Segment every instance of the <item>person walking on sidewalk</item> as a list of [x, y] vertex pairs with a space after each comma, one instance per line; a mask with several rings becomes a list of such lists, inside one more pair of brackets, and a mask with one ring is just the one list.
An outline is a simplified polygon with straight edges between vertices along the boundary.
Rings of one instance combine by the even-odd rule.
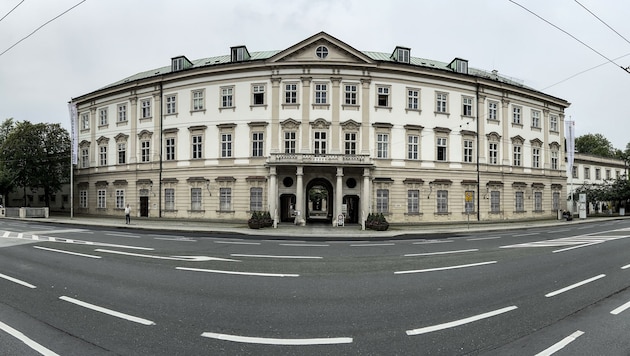
[[127, 204], [125, 210], [125, 214], [126, 224], [130, 224], [130, 214], [131, 210], [129, 204]]

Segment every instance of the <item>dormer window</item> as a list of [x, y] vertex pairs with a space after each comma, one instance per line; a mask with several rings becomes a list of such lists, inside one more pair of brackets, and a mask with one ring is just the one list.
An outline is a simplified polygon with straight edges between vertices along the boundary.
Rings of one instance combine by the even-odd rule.
[[456, 58], [449, 64], [450, 68], [457, 73], [468, 74], [468, 61], [464, 59]]
[[394, 52], [391, 57], [391, 58], [397, 62], [406, 63], [410, 63], [410, 50], [409, 48], [401, 47], [396, 47]]
[[192, 67], [192, 63], [184, 56], [173, 57], [172, 60], [171, 71], [174, 72], [186, 69]]
[[250, 55], [245, 46], [239, 46], [237, 47], [231, 47], [231, 61], [233, 62], [237, 62], [244, 61], [250, 59]]

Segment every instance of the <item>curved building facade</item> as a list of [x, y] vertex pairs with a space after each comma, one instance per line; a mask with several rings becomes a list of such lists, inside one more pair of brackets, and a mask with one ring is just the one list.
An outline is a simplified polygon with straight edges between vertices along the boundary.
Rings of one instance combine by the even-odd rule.
[[566, 178], [564, 152], [564, 111], [570, 104], [493, 72], [470, 68], [467, 61], [458, 57], [448, 63], [413, 57], [410, 48], [395, 47], [392, 53], [362, 52], [323, 31], [281, 51], [251, 52], [244, 46], [231, 47], [228, 55], [191, 61], [184, 56], [171, 58], [171, 65], [138, 74], [72, 100], [77, 109], [78, 161], [74, 181], [75, 213], [121, 215], [127, 202], [137, 216], [213, 220], [246, 220], [254, 210], [269, 211], [277, 222], [336, 224], [342, 213], [346, 223], [361, 223], [369, 213], [383, 213], [391, 223], [408, 223], [545, 218], [556, 217], [556, 209], [566, 209]]

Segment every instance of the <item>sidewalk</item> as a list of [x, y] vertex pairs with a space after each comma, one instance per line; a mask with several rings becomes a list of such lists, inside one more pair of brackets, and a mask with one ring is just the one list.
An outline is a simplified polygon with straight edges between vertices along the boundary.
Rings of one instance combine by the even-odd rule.
[[90, 216], [74, 216], [52, 215], [48, 218], [22, 219], [41, 223], [51, 223], [96, 226], [121, 229], [143, 229], [164, 232], [173, 232], [218, 233], [256, 237], [254, 236], [285, 238], [310, 238], [322, 240], [341, 239], [379, 239], [414, 235], [426, 238], [434, 238], [449, 234], [462, 234], [486, 231], [499, 231], [540, 227], [566, 226], [572, 224], [604, 220], [613, 220], [626, 218], [617, 216], [607, 217], [590, 217], [585, 220], [576, 219], [570, 222], [554, 219], [530, 221], [474, 222], [460, 222], [444, 224], [402, 225], [393, 225], [386, 231], [361, 230], [361, 226], [357, 224], [335, 227], [330, 225], [314, 224], [303, 226], [297, 226], [290, 223], [280, 223], [276, 228], [250, 229], [245, 222], [210, 222], [198, 220], [181, 220], [150, 218], [132, 218], [130, 225], [126, 225], [124, 215], [119, 218]]

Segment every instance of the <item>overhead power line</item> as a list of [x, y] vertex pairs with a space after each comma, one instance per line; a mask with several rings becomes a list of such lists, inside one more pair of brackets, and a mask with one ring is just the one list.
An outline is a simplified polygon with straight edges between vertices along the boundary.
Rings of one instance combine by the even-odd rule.
[[0, 55], [1, 56], [16, 46], [20, 43], [28, 38], [45, 26], [55, 20], [62, 16], [73, 9], [85, 2], [87, 0], [83, 0], [78, 3], [50, 20], [46, 22], [37, 28], [29, 34], [2, 52]]
[[4, 18], [5, 18], [10, 14], [26, 0], [23, 0], [21, 1], [12, 9], [5, 15], [1, 18], [0, 17], [0, 21], [4, 20]]
[[630, 41], [627, 39], [617, 31], [610, 26], [604, 21], [600, 18], [578, 1], [576, 0], [574, 0], [575, 2], [597, 19], [603, 24], [618, 35], [620, 37], [630, 44]]

